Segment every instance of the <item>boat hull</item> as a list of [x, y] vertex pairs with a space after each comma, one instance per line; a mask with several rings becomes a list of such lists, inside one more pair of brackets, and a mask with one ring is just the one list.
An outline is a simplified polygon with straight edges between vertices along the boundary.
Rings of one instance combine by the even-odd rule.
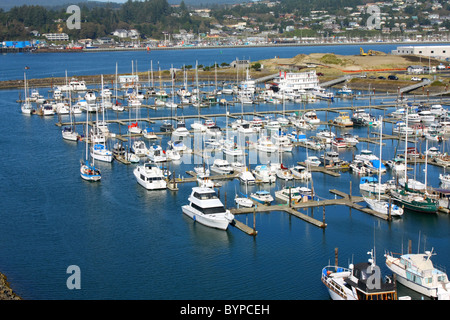
[[229, 220], [224, 217], [219, 217], [211, 215], [209, 216], [203, 214], [197, 211], [188, 205], [184, 205], [183, 207], [182, 205], [182, 212], [189, 217], [195, 221], [206, 226], [222, 230], [226, 230], [227, 229], [229, 224]]

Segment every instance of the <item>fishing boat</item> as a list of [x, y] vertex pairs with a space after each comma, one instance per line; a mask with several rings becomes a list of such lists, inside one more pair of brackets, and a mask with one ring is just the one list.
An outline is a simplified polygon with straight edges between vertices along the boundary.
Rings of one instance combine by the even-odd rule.
[[394, 281], [385, 282], [380, 273], [375, 272], [380, 269], [375, 262], [373, 250], [368, 252], [372, 257], [365, 262], [354, 264], [350, 264], [348, 268], [337, 266], [339, 265], [327, 265], [322, 269], [321, 278], [323, 284], [325, 285], [332, 300], [397, 300], [397, 293]]
[[182, 212], [193, 220], [206, 226], [223, 230], [227, 229], [229, 225], [234, 219], [234, 215], [228, 210], [226, 210], [223, 204], [217, 196], [215, 191], [210, 188], [194, 187], [191, 194], [188, 199], [189, 203], [190, 204], [182, 206]]
[[271, 192], [269, 192], [265, 190], [260, 190], [253, 193], [251, 193], [250, 198], [262, 204], [269, 205], [274, 201], [274, 199], [270, 193]]
[[156, 164], [152, 163], [144, 163], [144, 165], [140, 165], [136, 167], [133, 171], [133, 173], [139, 185], [143, 187], [148, 190], [154, 190], [165, 189], [167, 188], [167, 184], [163, 170], [159, 168]]
[[385, 253], [386, 264], [387, 268], [392, 271], [395, 276], [396, 281], [409, 288], [425, 296], [439, 300], [450, 300], [450, 283], [446, 272], [441, 268], [436, 267], [431, 260], [431, 257], [436, 254], [432, 251], [425, 251], [424, 253], [410, 254], [398, 254], [390, 252]]

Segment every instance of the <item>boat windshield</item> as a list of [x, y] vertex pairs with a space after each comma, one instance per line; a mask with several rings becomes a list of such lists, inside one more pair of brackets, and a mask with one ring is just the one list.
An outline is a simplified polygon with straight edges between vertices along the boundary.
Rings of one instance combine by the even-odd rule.
[[191, 203], [191, 206], [195, 209], [203, 213], [204, 214], [212, 214], [225, 213], [226, 211], [224, 207], [223, 206], [211, 207], [207, 208], [203, 208], [194, 203]]
[[195, 192], [194, 195], [195, 198], [202, 200], [218, 199], [216, 194], [214, 193], [216, 192], [200, 193]]

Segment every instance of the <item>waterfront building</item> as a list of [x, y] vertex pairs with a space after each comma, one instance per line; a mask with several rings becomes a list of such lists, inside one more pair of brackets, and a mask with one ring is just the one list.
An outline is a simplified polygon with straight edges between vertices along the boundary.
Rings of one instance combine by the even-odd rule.
[[399, 46], [396, 50], [392, 50], [392, 54], [399, 55], [418, 55], [433, 58], [445, 60], [450, 60], [450, 45], [444, 45], [442, 46]]

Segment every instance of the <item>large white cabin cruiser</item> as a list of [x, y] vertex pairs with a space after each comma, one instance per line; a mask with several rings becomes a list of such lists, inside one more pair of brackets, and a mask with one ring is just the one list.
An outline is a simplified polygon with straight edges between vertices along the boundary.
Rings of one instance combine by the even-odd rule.
[[223, 230], [227, 229], [229, 224], [234, 220], [234, 215], [230, 211], [225, 209], [223, 204], [217, 196], [215, 190], [208, 188], [194, 187], [191, 194], [188, 199], [190, 204], [182, 206], [182, 212], [194, 220], [206, 226]]
[[397, 281], [403, 285], [430, 298], [441, 300], [450, 300], [450, 283], [447, 274], [432, 264], [431, 257], [433, 255], [432, 251], [425, 251], [425, 253], [411, 254], [401, 254], [387, 253], [384, 255], [386, 259], [386, 265], [394, 274]]
[[164, 174], [163, 170], [156, 165], [152, 163], [146, 163], [143, 165], [137, 166], [133, 171], [138, 183], [142, 186], [148, 190], [166, 189], [167, 185]]

